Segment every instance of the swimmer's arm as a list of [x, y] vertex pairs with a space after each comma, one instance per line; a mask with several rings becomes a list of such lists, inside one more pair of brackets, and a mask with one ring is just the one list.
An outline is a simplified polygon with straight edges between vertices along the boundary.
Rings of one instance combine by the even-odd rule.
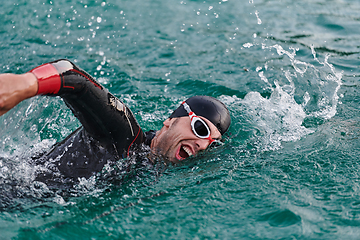
[[142, 143], [144, 135], [141, 129], [131, 111], [119, 100], [110, 93], [94, 79], [91, 76], [68, 60], [63, 59], [42, 65], [30, 71], [38, 78], [38, 95], [60, 96], [85, 128], [86, 132], [96, 139], [103, 142], [111, 142], [116, 148], [120, 156], [125, 150], [127, 151], [132, 144]]
[[38, 83], [37, 79], [34, 74], [30, 73], [26, 73], [21, 75], [13, 74], [0, 74], [0, 116], [4, 114], [14, 107], [19, 103], [24, 100], [32, 97], [36, 95], [38, 90]]

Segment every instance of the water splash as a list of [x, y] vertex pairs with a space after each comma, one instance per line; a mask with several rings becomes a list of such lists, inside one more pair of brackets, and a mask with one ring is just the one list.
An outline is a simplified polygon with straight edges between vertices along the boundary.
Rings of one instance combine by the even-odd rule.
[[[325, 120], [329, 119], [335, 116], [337, 106], [339, 102], [338, 92], [341, 86], [342, 73], [337, 72], [334, 67], [328, 61], [329, 57], [327, 54], [322, 62], [319, 60], [313, 47], [311, 49], [314, 59], [314, 64], [297, 59], [296, 53], [300, 49], [290, 48], [288, 52], [281, 45], [277, 44], [269, 46], [262, 44], [262, 49], [271, 51], [275, 49], [278, 56], [285, 57], [280, 65], [273, 65], [273, 59], [268, 61], [263, 66], [259, 66], [255, 69], [261, 81], [265, 83], [271, 92], [269, 97], [263, 96], [258, 92], [250, 92], [242, 99], [235, 97], [222, 97], [222, 100], [237, 112], [242, 112], [251, 117], [252, 123], [259, 133], [254, 144], [262, 151], [275, 150], [281, 148], [282, 142], [296, 141], [316, 130], [315, 126], [306, 126], [305, 122], [312, 118], [319, 118]], [[272, 77], [270, 68], [278, 72], [280, 68], [284, 72], [277, 78]], [[283, 67], [289, 65], [288, 60], [290, 63], [290, 68]]]
[[324, 61], [322, 62], [317, 58], [315, 50], [312, 44], [311, 50], [315, 60], [322, 65], [330, 69], [330, 73], [326, 74], [327, 73], [318, 72], [326, 79], [320, 81], [323, 91], [323, 95], [318, 105], [322, 109], [309, 115], [312, 116], [319, 117], [323, 117], [326, 119], [332, 118], [336, 113], [336, 108], [338, 103], [339, 97], [337, 94], [342, 84], [341, 78], [342, 79], [343, 72], [336, 72], [334, 66], [328, 62], [329, 54], [325, 55]]
[[[281, 56], [285, 55], [288, 56], [292, 66], [295, 71], [291, 72], [289, 70], [285, 72], [285, 76], [289, 83], [293, 95], [297, 87], [303, 87], [304, 82], [302, 86], [295, 86], [294, 83], [293, 78], [302, 78], [311, 82], [309, 86], [306, 90], [303, 97], [307, 100], [303, 103], [305, 108], [310, 99], [308, 97], [312, 95], [318, 97], [317, 104], [317, 110], [309, 112], [308, 117], [320, 117], [325, 119], [329, 119], [335, 116], [339, 97], [337, 94], [342, 84], [342, 72], [337, 72], [332, 64], [328, 62], [329, 57], [328, 53], [325, 57], [323, 62], [317, 58], [314, 46], [311, 46], [311, 50], [315, 61], [319, 64], [319, 67], [309, 63], [301, 61], [295, 58], [296, 52], [300, 49], [290, 48], [291, 52], [285, 50], [278, 44], [267, 47], [264, 43], [261, 48], [266, 49], [276, 49], [278, 55]], [[314, 109], [313, 105], [311, 109]]]

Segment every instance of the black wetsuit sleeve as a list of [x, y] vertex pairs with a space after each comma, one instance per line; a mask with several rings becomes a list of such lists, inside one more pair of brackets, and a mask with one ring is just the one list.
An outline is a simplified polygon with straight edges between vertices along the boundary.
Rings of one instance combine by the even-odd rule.
[[39, 86], [38, 94], [57, 96], [61, 97], [79, 120], [89, 135], [106, 145], [110, 144], [114, 146], [119, 155], [124, 157], [124, 152], [126, 155], [133, 144], [139, 144], [143, 142], [145, 138], [143, 133], [133, 114], [128, 107], [97, 82], [87, 73], [68, 60], [60, 60], [42, 65], [30, 71], [35, 74], [38, 80]]

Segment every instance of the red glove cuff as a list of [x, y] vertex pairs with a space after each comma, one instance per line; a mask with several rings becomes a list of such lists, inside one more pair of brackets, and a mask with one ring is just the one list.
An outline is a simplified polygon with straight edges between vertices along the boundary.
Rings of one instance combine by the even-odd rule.
[[56, 94], [60, 91], [61, 85], [61, 79], [58, 72], [54, 66], [49, 63], [42, 65], [30, 71], [31, 72], [37, 77], [38, 83], [38, 90], [37, 95], [44, 94]]

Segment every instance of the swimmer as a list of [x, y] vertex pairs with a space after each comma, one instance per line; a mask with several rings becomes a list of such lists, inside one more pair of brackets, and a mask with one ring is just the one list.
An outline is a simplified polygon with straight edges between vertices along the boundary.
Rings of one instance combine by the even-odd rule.
[[[230, 126], [230, 113], [223, 103], [213, 97], [205, 96], [194, 96], [183, 102], [163, 123], [163, 127], [158, 131], [143, 132], [129, 108], [84, 71], [71, 62], [62, 59], [39, 66], [24, 74], [0, 74], [0, 115], [4, 114], [22, 101], [37, 95], [60, 96], [83, 125], [72, 133], [62, 141], [54, 145], [49, 152], [34, 160], [35, 163], [51, 162], [56, 170], [66, 177], [76, 179], [80, 177], [88, 178], [101, 171], [106, 163], [128, 157], [130, 152], [142, 144], [149, 145], [151, 153], [164, 158], [172, 162], [178, 162], [196, 154], [219, 141]], [[54, 178], [54, 173], [42, 172], [38, 179], [45, 179]]]

